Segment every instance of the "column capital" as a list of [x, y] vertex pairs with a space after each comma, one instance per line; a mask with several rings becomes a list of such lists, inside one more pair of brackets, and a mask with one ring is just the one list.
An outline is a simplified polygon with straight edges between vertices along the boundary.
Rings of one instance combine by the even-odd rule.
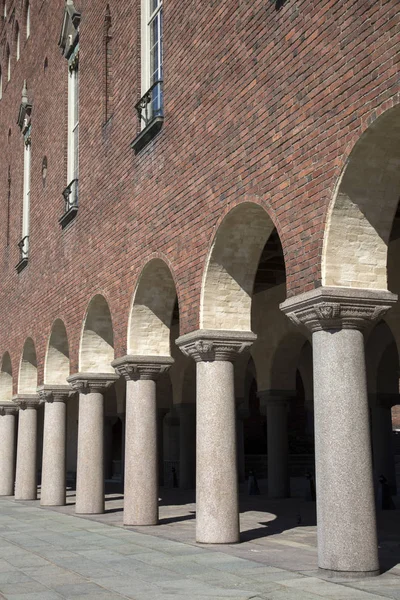
[[76, 391], [71, 386], [67, 385], [43, 384], [37, 388], [38, 395], [39, 395], [42, 403], [49, 402], [66, 402], [70, 398], [75, 395]]
[[113, 373], [77, 373], [67, 378], [67, 381], [73, 389], [82, 394], [96, 393], [104, 393], [108, 387], [109, 387], [119, 379], [119, 376]]
[[20, 410], [33, 409], [37, 409], [41, 403], [40, 398], [38, 394], [18, 394], [11, 399], [17, 405]]
[[233, 362], [239, 354], [252, 345], [257, 338], [256, 334], [250, 331], [212, 330], [201, 329], [179, 337], [176, 341], [176, 345], [180, 348], [184, 355], [192, 358], [197, 362], [229, 361]]
[[323, 330], [342, 329], [353, 329], [362, 330], [374, 321], [382, 317], [397, 302], [397, 296], [389, 291], [368, 289], [329, 287], [321, 287], [306, 293], [290, 298], [281, 304], [280, 308], [295, 325], [304, 325], [312, 332]]
[[127, 355], [117, 359], [111, 363], [118, 375], [124, 376], [126, 380], [155, 380], [163, 373], [167, 372], [168, 370], [174, 362], [173, 358], [169, 356], [153, 356], [131, 355]]
[[18, 408], [12, 401], [6, 401], [4, 402], [0, 402], [0, 416], [13, 415], [17, 414]]

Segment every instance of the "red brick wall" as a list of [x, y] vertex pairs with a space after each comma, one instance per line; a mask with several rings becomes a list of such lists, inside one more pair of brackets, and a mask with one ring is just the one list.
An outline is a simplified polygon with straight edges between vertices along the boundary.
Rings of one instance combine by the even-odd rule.
[[[113, 42], [111, 67], [113, 118], [104, 128], [104, 30], [105, 0], [76, 0], [82, 12], [80, 51], [81, 94], [80, 99], [80, 206], [77, 220], [63, 232], [57, 222], [62, 213], [62, 190], [66, 184], [66, 107], [67, 65], [57, 46], [63, 15], [64, 0], [32, 2], [30, 39], [26, 43], [19, 2], [9, 2], [8, 16], [14, 8], [21, 27], [21, 60], [13, 63], [11, 82], [5, 84], [5, 45], [8, 39], [15, 57], [12, 23], [7, 22], [0, 32], [4, 95], [0, 103], [0, 305], [1, 309], [0, 354], [9, 349], [16, 374], [25, 338], [32, 335], [38, 352], [40, 380], [48, 336], [55, 317], [64, 319], [69, 337], [73, 371], [77, 369], [79, 335], [88, 300], [97, 292], [105, 294], [113, 316], [117, 357], [126, 351], [126, 334], [129, 306], [139, 272], [152, 254], [166, 256], [177, 282], [182, 334], [198, 327], [200, 289], [204, 264], [217, 224], [233, 205], [249, 198], [268, 209], [281, 237], [286, 261], [289, 296], [320, 286], [320, 259], [326, 213], [339, 174], [354, 143], [373, 119], [400, 99], [399, 63], [400, 19], [397, 0], [374, 2], [323, 0], [289, 0], [279, 12], [270, 1], [165, 0], [165, 125], [159, 136], [136, 157], [129, 146], [138, 129], [134, 106], [140, 95], [139, 0], [110, 0]], [[21, 237], [23, 144], [16, 122], [24, 78], [34, 104], [32, 122], [31, 245], [30, 264], [19, 276], [14, 269], [19, 257], [16, 244]], [[12, 166], [10, 245], [6, 247], [7, 166]], [[44, 188], [40, 170], [45, 154], [48, 160], [48, 177]], [[46, 55], [49, 63], [45, 73], [43, 66]]]

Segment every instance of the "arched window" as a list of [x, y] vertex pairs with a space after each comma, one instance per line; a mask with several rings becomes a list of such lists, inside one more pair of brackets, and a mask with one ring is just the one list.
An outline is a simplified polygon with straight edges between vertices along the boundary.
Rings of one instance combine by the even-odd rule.
[[10, 81], [11, 77], [11, 57], [9, 45], [7, 44], [6, 52], [7, 70], [7, 81]]
[[16, 57], [17, 62], [20, 58], [20, 31], [18, 22], [16, 22], [15, 29], [15, 39]]
[[30, 36], [30, 4], [29, 0], [26, 2], [25, 11], [25, 22], [26, 38], [27, 40]]

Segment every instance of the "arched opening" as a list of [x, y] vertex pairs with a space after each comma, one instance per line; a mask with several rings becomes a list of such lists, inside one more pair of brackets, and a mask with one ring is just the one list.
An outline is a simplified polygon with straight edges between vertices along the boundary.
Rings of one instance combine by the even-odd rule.
[[18, 394], [36, 394], [37, 388], [37, 360], [35, 346], [32, 339], [28, 338], [25, 342], [19, 370], [18, 387]]
[[261, 256], [270, 236], [274, 229], [274, 224], [263, 208], [258, 205], [246, 202], [232, 209], [225, 218], [219, 228], [211, 249], [203, 281], [200, 318], [200, 328], [205, 329], [247, 331], [251, 330], [251, 307], [254, 284]]
[[0, 402], [7, 402], [11, 401], [13, 393], [13, 388], [12, 367], [10, 355], [7, 351], [2, 357], [0, 375]]
[[169, 268], [165, 262], [160, 259], [152, 259], [144, 268], [140, 276], [134, 295], [129, 322], [128, 333], [128, 354], [148, 356], [170, 356], [170, 331], [175, 305], [177, 308], [175, 284]]
[[354, 146], [341, 176], [328, 218], [324, 243], [322, 266], [322, 285], [374, 289], [387, 289], [387, 254], [393, 220], [397, 209], [400, 193], [400, 106], [396, 106], [383, 114], [367, 129]]
[[90, 302], [86, 313], [80, 345], [79, 368], [81, 372], [90, 373], [114, 373], [111, 363], [114, 359], [114, 340], [111, 313], [106, 299], [101, 295], [96, 295]]
[[49, 341], [47, 351], [45, 362], [44, 377], [44, 384], [67, 385], [66, 379], [70, 374], [69, 347], [66, 329], [64, 323], [58, 318], [53, 325]]

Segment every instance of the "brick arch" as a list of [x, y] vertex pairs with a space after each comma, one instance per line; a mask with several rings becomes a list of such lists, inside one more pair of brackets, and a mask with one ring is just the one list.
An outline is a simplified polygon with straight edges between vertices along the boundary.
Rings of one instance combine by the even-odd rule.
[[66, 385], [66, 379], [70, 374], [70, 370], [69, 347], [67, 334], [65, 326], [61, 319], [57, 319], [53, 324], [47, 348], [44, 370], [44, 384]]
[[173, 312], [177, 296], [175, 282], [169, 266], [161, 258], [152, 258], [144, 267], [140, 275], [133, 297], [128, 328], [128, 354], [155, 356], [170, 356], [170, 331]]
[[271, 218], [264, 208], [258, 204], [250, 202], [244, 202], [235, 206], [224, 218], [218, 229], [208, 256], [202, 284], [200, 314], [200, 328], [205, 329], [247, 331], [251, 330], [251, 309], [254, 281], [262, 251], [275, 226]]
[[18, 394], [35, 394], [37, 390], [37, 359], [35, 345], [32, 338], [27, 338], [25, 342], [20, 364], [18, 380]]
[[79, 369], [81, 372], [102, 373], [114, 373], [111, 363], [114, 359], [114, 339], [112, 319], [110, 309], [107, 301], [102, 295], [98, 294], [92, 298], [89, 304], [84, 321], [80, 344], [79, 361]]
[[3, 356], [1, 361], [0, 376], [0, 402], [11, 401], [13, 393], [13, 386], [12, 365], [10, 355], [8, 352], [5, 352]]
[[372, 123], [361, 136], [352, 149], [338, 182], [328, 215], [324, 239], [322, 261], [322, 284], [326, 286], [351, 287], [373, 289], [387, 289], [387, 251], [391, 229], [400, 194], [400, 104], [385, 112]]

